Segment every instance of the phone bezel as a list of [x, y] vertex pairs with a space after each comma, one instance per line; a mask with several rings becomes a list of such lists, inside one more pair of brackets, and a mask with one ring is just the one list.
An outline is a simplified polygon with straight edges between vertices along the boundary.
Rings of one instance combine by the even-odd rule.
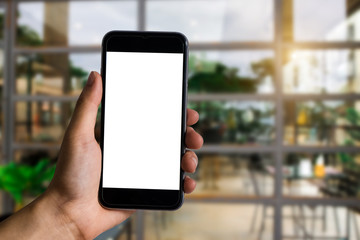
[[[111, 31], [105, 35], [102, 42], [101, 65], [101, 73], [103, 81], [103, 92], [101, 114], [101, 130], [100, 145], [102, 152], [104, 148], [104, 115], [106, 104], [105, 105], [106, 68], [106, 51], [124, 52], [183, 53], [183, 68], [182, 101], [181, 138], [181, 145], [179, 151], [179, 162], [185, 152], [186, 113], [187, 105], [187, 72], [188, 50], [188, 42], [186, 38], [183, 34], [176, 32], [160, 32], [138, 31]], [[182, 205], [184, 198], [183, 186], [184, 172], [180, 168], [179, 190], [143, 189], [107, 188], [102, 188], [103, 170], [101, 168], [101, 175], [99, 187], [98, 198], [101, 205], [107, 208], [134, 209], [171, 210], [178, 209]]]

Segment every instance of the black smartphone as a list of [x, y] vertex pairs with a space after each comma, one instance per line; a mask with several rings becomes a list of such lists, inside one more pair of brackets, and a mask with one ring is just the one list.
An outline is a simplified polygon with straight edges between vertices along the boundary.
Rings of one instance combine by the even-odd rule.
[[99, 191], [99, 201], [105, 208], [148, 209], [175, 210], [182, 205], [184, 196], [183, 189], [183, 181], [184, 175], [181, 169], [181, 159], [185, 151], [185, 144], [187, 93], [187, 76], [188, 42], [184, 34], [172, 32], [111, 31], [104, 36], [102, 43], [102, 66], [101, 73], [103, 81], [103, 91], [101, 113], [101, 135], [100, 144], [102, 151], [102, 168]]

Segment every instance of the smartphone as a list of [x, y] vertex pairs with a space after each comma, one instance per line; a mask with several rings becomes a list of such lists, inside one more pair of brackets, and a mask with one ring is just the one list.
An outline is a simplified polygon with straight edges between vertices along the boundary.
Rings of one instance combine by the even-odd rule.
[[101, 110], [101, 135], [100, 144], [102, 151], [102, 168], [99, 191], [99, 202], [106, 208], [144, 209], [174, 210], [182, 205], [184, 196], [183, 189], [183, 183], [184, 175], [181, 169], [181, 159], [185, 151], [187, 79], [188, 42], [184, 34], [173, 32], [112, 31], [105, 35], [102, 42], [102, 64], [101, 73], [103, 81], [103, 92]]

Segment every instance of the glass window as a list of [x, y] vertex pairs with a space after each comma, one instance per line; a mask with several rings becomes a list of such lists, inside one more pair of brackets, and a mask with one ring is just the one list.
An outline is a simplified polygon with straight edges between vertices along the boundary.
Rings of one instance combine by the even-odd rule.
[[359, 239], [359, 227], [358, 223], [359, 219], [359, 215], [356, 209], [344, 207], [322, 205], [318, 206], [294, 205], [292, 206], [284, 206], [282, 210], [283, 217], [282, 224], [283, 240], [312, 238], [313, 239], [347, 239], [352, 240]]
[[[7, 66], [11, 79], [4, 79], [4, 48], [0, 47], [0, 147], [3, 143], [4, 129], [14, 134], [13, 143], [6, 143], [0, 150], [0, 163], [11, 161], [33, 164], [44, 158], [56, 162], [59, 146], [75, 106], [75, 102], [57, 101], [58, 97], [78, 97], [91, 70], [100, 71], [100, 55], [99, 51], [78, 53], [76, 47], [99, 47], [104, 34], [111, 30], [138, 30], [139, 26], [156, 31], [178, 31], [185, 34], [194, 48], [190, 50], [188, 88], [190, 99], [188, 106], [200, 112], [199, 122], [193, 127], [203, 136], [206, 147], [198, 152], [199, 164], [196, 172], [188, 175], [197, 181], [197, 189], [190, 195], [186, 195], [185, 205], [176, 212], [144, 211], [144, 235], [146, 239], [212, 239], [251, 239], [272, 240], [274, 235], [274, 207], [272, 201], [288, 198], [301, 202], [301, 198], [317, 198], [319, 206], [277, 204], [282, 210], [282, 239], [332, 238], [341, 239], [358, 239], [359, 216], [354, 209], [341, 206], [322, 206], [322, 198], [360, 199], [360, 155], [359, 151], [329, 153], [317, 152], [316, 147], [346, 146], [353, 149], [360, 146], [360, 93], [360, 49], [356, 46], [360, 41], [360, 1], [352, 0], [258, 0], [247, 1], [227, 0], [170, 0], [112, 0], [78, 1], [42, 0], [38, 1], [18, 1], [16, 9], [10, 8], [10, 1], [0, 4], [0, 44], [8, 44], [10, 53], [15, 52], [14, 67]], [[98, 240], [111, 238], [126, 239], [136, 237], [136, 214], [129, 221], [130, 225], [119, 225], [99, 236]], [[9, 94], [16, 98], [25, 96], [29, 101], [17, 101], [6, 110], [3, 94], [14, 79], [15, 90]], [[227, 149], [244, 148], [250, 146], [262, 150], [272, 148], [271, 153], [231, 153]], [[10, 10], [16, 17], [16, 28], [4, 31], [6, 10]], [[274, 197], [275, 177], [282, 170], [281, 198]], [[279, 27], [281, 39], [275, 37], [275, 20], [279, 15], [283, 19]], [[100, 105], [95, 128], [95, 138], [100, 139]], [[9, 130], [4, 128], [6, 114], [13, 114], [14, 118]], [[284, 109], [280, 127], [277, 123], [276, 108]], [[254, 198], [259, 204], [240, 204], [235, 201]], [[4, 33], [16, 36], [15, 42], [4, 43]], [[276, 90], [276, 78], [282, 73], [281, 93]], [[283, 143], [278, 147], [276, 129], [281, 128]], [[287, 146], [302, 148], [303, 152], [287, 152]], [[0, 213], [12, 210], [1, 208], [5, 200], [0, 192]], [[262, 94], [274, 99], [253, 100]], [[282, 168], [275, 169], [275, 160], [281, 161]], [[276, 101], [276, 94], [282, 94], [282, 102]], [[274, 158], [277, 151], [284, 152], [278, 159]], [[3, 150], [5, 156], [12, 155], [12, 159], [2, 159]], [[59, 47], [46, 53], [47, 47]], [[228, 199], [231, 203], [222, 203], [220, 199]], [[34, 53], [23, 53], [24, 48]], [[334, 47], [324, 46], [325, 42], [329, 43]], [[210, 100], [213, 96], [221, 100]]]
[[284, 34], [286, 42], [287, 41], [352, 41], [360, 39], [359, 29], [360, 17], [359, 6], [356, 1], [336, 0], [285, 0], [283, 8], [285, 12], [283, 21], [284, 23]]
[[66, 1], [36, 2], [25, 2], [19, 3], [18, 12], [16, 44], [20, 46], [56, 46], [79, 45], [100, 45], [103, 37], [105, 33], [111, 30], [136, 30], [137, 21], [136, 15], [137, 7], [137, 2], [128, 0], [130, 1], [78, 1], [70, 2]]
[[17, 102], [15, 106], [16, 115], [15, 116], [15, 141], [23, 143], [59, 143], [62, 139], [65, 129], [68, 124], [75, 105], [73, 102], [63, 102], [44, 101], [40, 102]]
[[145, 229], [144, 236], [148, 239], [160, 239], [158, 240], [173, 239], [175, 235], [179, 239], [197, 239], [201, 240], [210, 239], [256, 239], [269, 240], [273, 239], [273, 218], [271, 217], [273, 213], [273, 208], [269, 206], [250, 204], [238, 204], [204, 203], [185, 203], [180, 210], [174, 211], [145, 211]]
[[192, 178], [196, 179], [197, 185], [195, 192], [190, 196], [199, 199], [210, 197], [223, 196], [233, 197], [236, 196], [268, 196], [273, 195], [274, 184], [273, 177], [275, 173], [273, 157], [271, 155], [267, 155], [255, 153], [246, 155], [230, 154], [210, 154], [202, 153], [198, 155], [199, 161], [197, 170], [195, 174], [191, 174]]
[[285, 156], [283, 171], [284, 180], [283, 183], [283, 191], [284, 195], [293, 196], [318, 197], [359, 198], [360, 198], [360, 154], [353, 154], [340, 152], [338, 153], [318, 153], [314, 154], [304, 153], [292, 153]]
[[273, 38], [273, 31], [274, 27], [273, 18], [273, 1], [269, 0], [257, 0], [247, 1], [225, 0], [218, 1], [200, 0], [195, 1], [148, 1], [146, 8], [146, 30], [161, 30], [178, 31], [184, 33], [191, 42], [211, 42], [234, 41], [271, 41]]
[[360, 73], [359, 69], [360, 63], [360, 51], [347, 49], [345, 50], [300, 50], [286, 51], [286, 60], [283, 67], [283, 73], [284, 93], [314, 93], [318, 94], [323, 93], [360, 93]]
[[255, 102], [233, 101], [222, 102], [222, 101], [205, 101], [201, 102], [193, 102], [189, 103], [189, 107], [198, 111], [200, 115], [200, 121], [193, 127], [202, 134], [205, 144], [219, 144], [231, 146], [232, 145], [268, 145], [274, 142], [275, 136], [275, 121], [274, 117], [275, 111], [273, 103], [265, 102]]
[[189, 76], [188, 85], [190, 93], [272, 93], [274, 90], [273, 78], [274, 80], [274, 56], [273, 52], [269, 50], [261, 51], [210, 51], [204, 52], [194, 51], [190, 52], [189, 63]]
[[351, 145], [360, 146], [360, 137], [359, 133], [360, 125], [360, 102], [330, 101], [287, 101], [284, 103], [285, 111], [285, 115], [284, 144], [293, 145], [327, 146], [342, 145]]
[[59, 54], [47, 54], [25, 55], [20, 55], [17, 57], [16, 74], [16, 93], [22, 95], [40, 95], [55, 96], [70, 95], [75, 96], [79, 95], [83, 87], [87, 80], [88, 74], [93, 70], [99, 71], [100, 67], [100, 54], [94, 53], [70, 54], [63, 53]]

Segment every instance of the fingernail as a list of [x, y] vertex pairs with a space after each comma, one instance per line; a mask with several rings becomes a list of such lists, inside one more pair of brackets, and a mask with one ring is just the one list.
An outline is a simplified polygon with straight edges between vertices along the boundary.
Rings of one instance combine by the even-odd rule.
[[194, 162], [197, 167], [198, 161], [199, 160], [195, 157], [192, 157], [192, 159]]
[[95, 80], [96, 76], [95, 72], [92, 71], [89, 76], [88, 79], [87, 84], [85, 85], [89, 86], [93, 85], [93, 84]]

